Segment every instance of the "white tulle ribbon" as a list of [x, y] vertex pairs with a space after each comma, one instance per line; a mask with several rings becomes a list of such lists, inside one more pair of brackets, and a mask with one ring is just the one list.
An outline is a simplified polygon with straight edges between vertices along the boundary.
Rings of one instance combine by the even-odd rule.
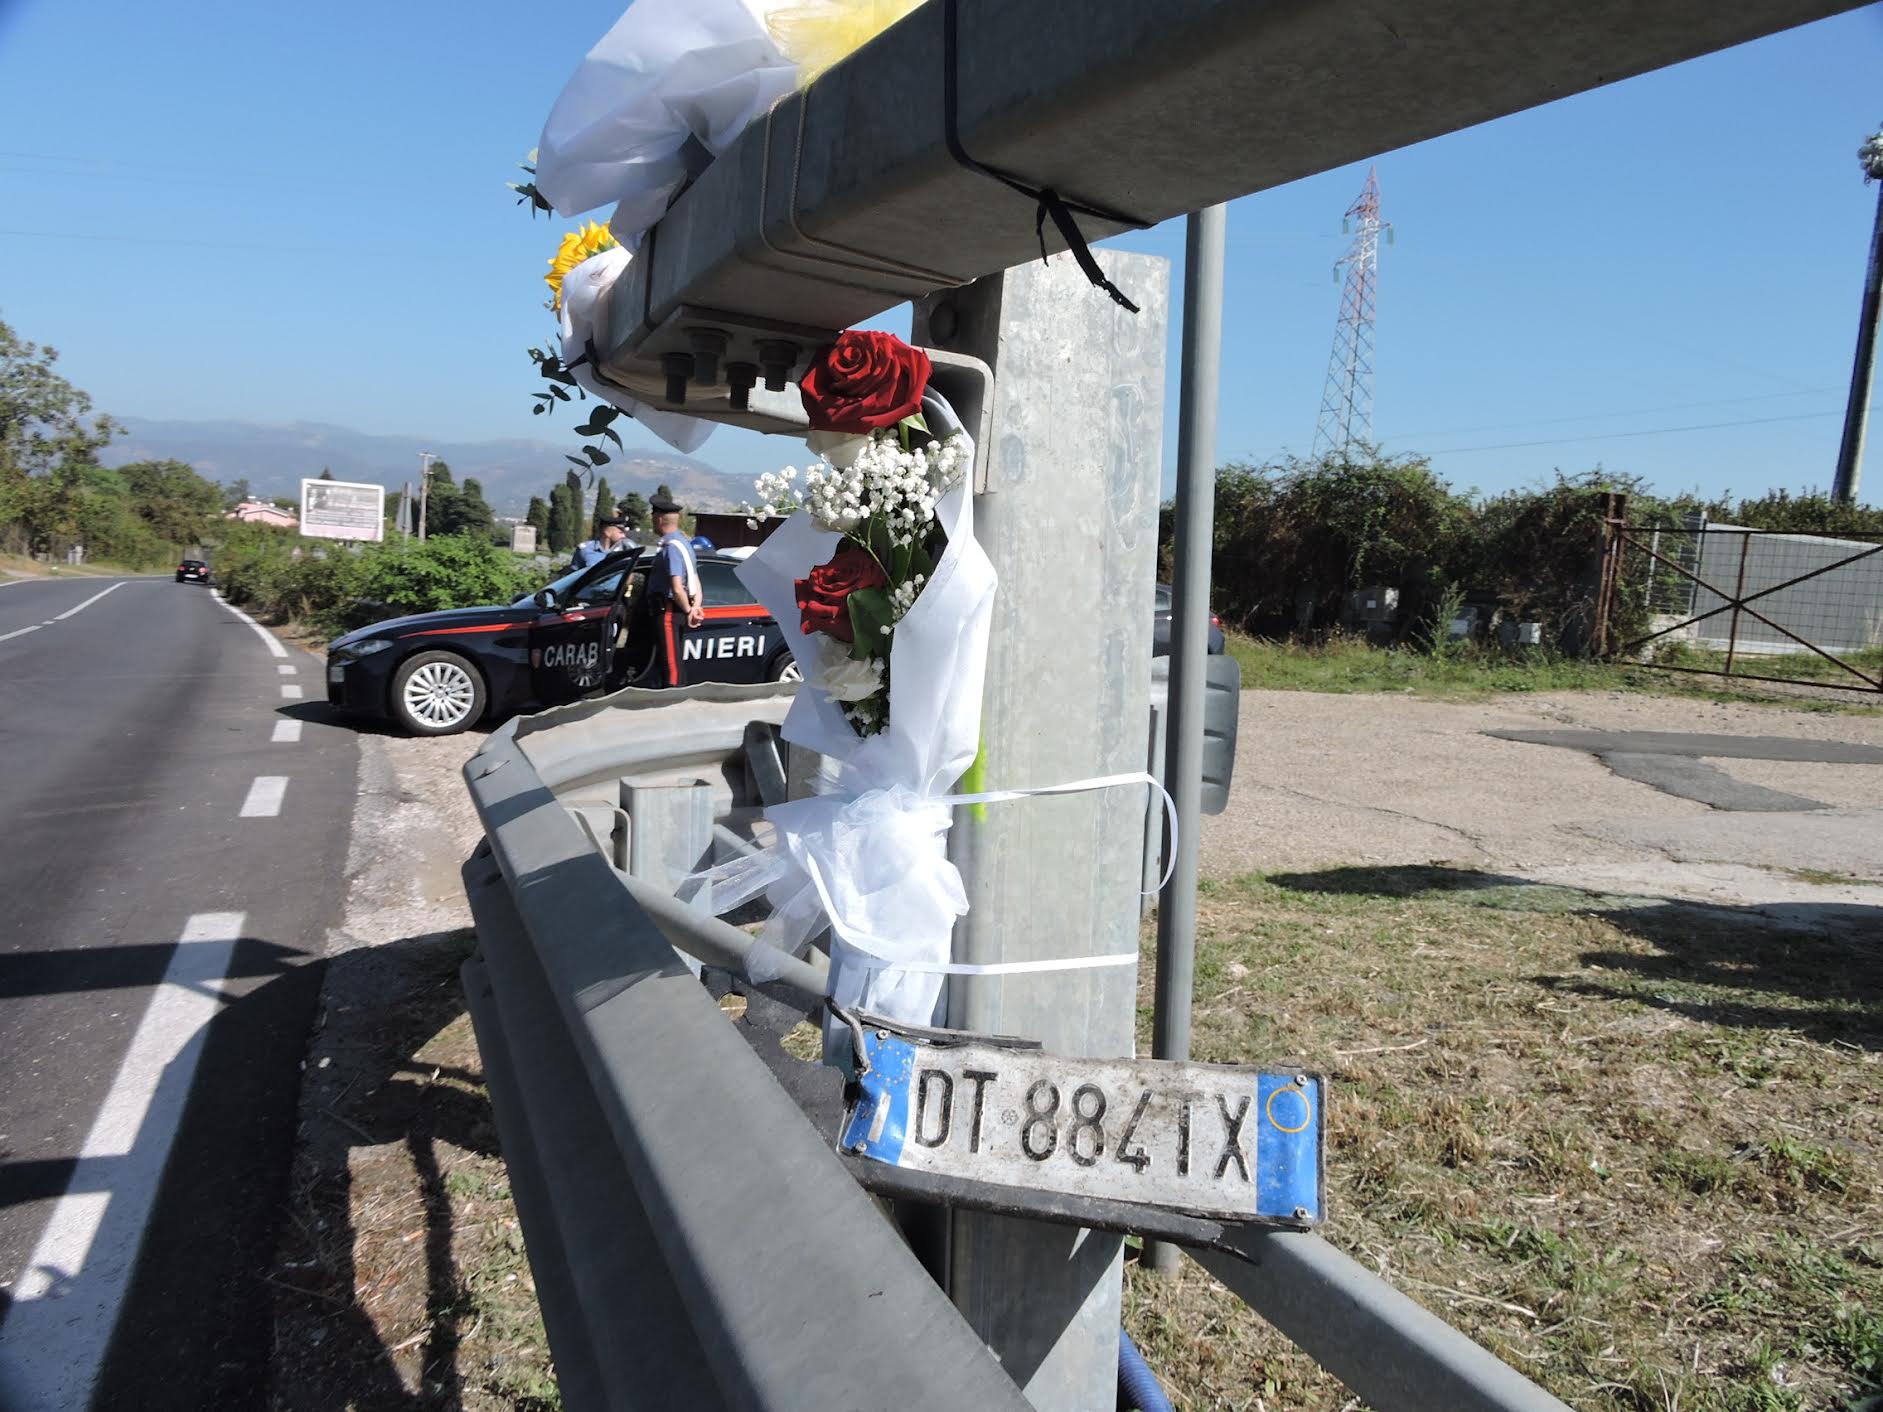
[[[1166, 868], [1156, 890], [1168, 879], [1175, 852], [1178, 823], [1173, 799], [1152, 774], [1126, 772], [1054, 785], [929, 796], [896, 787], [844, 793], [842, 772], [825, 793], [767, 809], [779, 839], [768, 848], [693, 875], [682, 884], [680, 896], [724, 913], [764, 895], [774, 908], [759, 937], [779, 954], [801, 955], [827, 926], [830, 932], [832, 999], [886, 1017], [925, 1024], [937, 1002], [941, 977], [1035, 973], [1133, 964], [1137, 952], [993, 963], [963, 963], [937, 959], [935, 937], [951, 938], [954, 920], [968, 910], [959, 871], [946, 855], [945, 838], [955, 806], [992, 804], [1146, 784], [1161, 796], [1170, 832]], [[777, 977], [764, 946], [750, 953], [750, 978], [759, 984]]]

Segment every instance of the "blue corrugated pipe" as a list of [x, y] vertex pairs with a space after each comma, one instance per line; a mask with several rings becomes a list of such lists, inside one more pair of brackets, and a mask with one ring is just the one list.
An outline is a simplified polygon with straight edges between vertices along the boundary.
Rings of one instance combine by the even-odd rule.
[[1121, 1326], [1118, 1368], [1118, 1412], [1173, 1412], [1172, 1406], [1147, 1363], [1125, 1330]]

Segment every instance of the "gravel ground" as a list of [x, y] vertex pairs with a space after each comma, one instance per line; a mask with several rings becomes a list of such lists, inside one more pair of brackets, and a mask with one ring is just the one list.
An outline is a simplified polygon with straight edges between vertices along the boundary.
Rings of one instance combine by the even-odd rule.
[[[1836, 813], [1732, 815], [1617, 777], [1600, 761], [1582, 751], [1490, 739], [1485, 730], [1568, 727], [1778, 736], [1883, 745], [1883, 714], [1832, 714], [1621, 693], [1553, 693], [1476, 703], [1432, 702], [1401, 697], [1248, 691], [1242, 697], [1236, 779], [1227, 811], [1204, 822], [1203, 868], [1213, 876], [1343, 865], [1449, 863], [1511, 871], [1630, 868], [1677, 888], [1678, 870], [1639, 871], [1675, 858], [1764, 867], [1825, 868], [1883, 880], [1883, 852], [1873, 843], [1883, 822], [1883, 766], [1840, 766], [1740, 760], [1710, 761], [1733, 777], [1831, 804]], [[1823, 859], [1820, 834], [1837, 835], [1839, 869]], [[1805, 831], [1789, 854], [1786, 841], [1793, 828]]]

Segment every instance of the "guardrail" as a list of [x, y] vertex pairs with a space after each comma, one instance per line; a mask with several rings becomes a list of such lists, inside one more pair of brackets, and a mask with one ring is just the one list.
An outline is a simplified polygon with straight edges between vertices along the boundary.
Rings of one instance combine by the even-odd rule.
[[[790, 689], [702, 687], [673, 692], [632, 692], [511, 723], [492, 735], [464, 770], [488, 839], [463, 868], [481, 946], [463, 976], [565, 1402], [570, 1408], [651, 1406], [786, 1408], [1021, 1409], [1028, 1405], [861, 1183], [882, 1181], [877, 1165], [834, 1152], [836, 1073], [785, 1055], [779, 1037], [818, 1008], [823, 968], [766, 948], [763, 985], [748, 981], [755, 937], [676, 901], [657, 879], [630, 876], [623, 860], [665, 857], [654, 835], [675, 819], [652, 790], [705, 784], [731, 816], [779, 788], [787, 771], [768, 749]], [[1560, 1412], [1565, 1405], [1314, 1234], [1277, 1231], [1228, 1233], [1199, 1224], [1184, 1243], [1202, 1265], [1361, 1397], [1384, 1412]], [[739, 834], [682, 816], [685, 850], [749, 847]], [[583, 821], [611, 790], [644, 804], [611, 834]], [[735, 1023], [712, 1000], [713, 989], [745, 995], [746, 1014]], [[709, 988], [675, 952], [704, 965]]]

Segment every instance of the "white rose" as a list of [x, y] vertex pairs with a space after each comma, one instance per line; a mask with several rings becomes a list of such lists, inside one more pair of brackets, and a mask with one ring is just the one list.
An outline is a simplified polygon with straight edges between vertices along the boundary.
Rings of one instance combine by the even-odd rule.
[[874, 659], [857, 660], [850, 657], [846, 646], [819, 633], [817, 637], [818, 660], [805, 677], [808, 684], [826, 692], [834, 700], [840, 702], [857, 702], [876, 694], [882, 689], [883, 675], [881, 663]]

